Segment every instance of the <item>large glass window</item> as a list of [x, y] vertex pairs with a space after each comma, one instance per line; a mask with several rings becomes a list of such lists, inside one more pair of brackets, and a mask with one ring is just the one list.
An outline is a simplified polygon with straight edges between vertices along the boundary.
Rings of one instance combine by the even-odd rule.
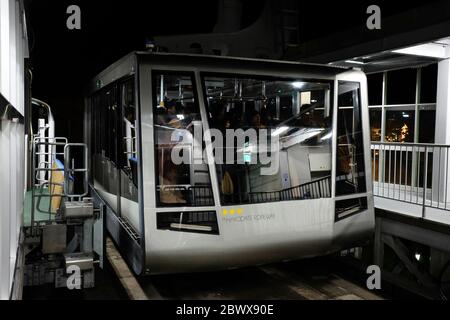
[[376, 74], [371, 74], [367, 75], [368, 89], [368, 93], [369, 105], [375, 106], [382, 105], [383, 83], [383, 73], [374, 73]]
[[363, 135], [361, 117], [361, 101], [360, 84], [356, 82], [352, 82], [340, 81], [338, 91], [338, 104], [337, 147], [336, 172], [336, 196], [339, 196], [366, 192], [366, 178], [364, 160]]
[[210, 127], [215, 130], [214, 153], [222, 205], [322, 198], [331, 196], [331, 141], [332, 136], [330, 104], [331, 83], [323, 81], [283, 80], [260, 77], [227, 75], [223, 76], [208, 75], [203, 78]]
[[432, 64], [422, 68], [421, 73], [420, 99], [420, 103], [436, 103], [437, 91], [437, 64]]
[[436, 113], [435, 106], [419, 106], [419, 132], [418, 143], [435, 143], [435, 135]]
[[381, 141], [382, 135], [382, 108], [371, 108], [369, 109], [369, 113], [371, 132], [371, 141]]
[[402, 69], [400, 70], [391, 71], [387, 73], [387, 86], [386, 90], [387, 94], [387, 104], [391, 105], [406, 104], [414, 104], [416, 100], [416, 81], [417, 69]]
[[397, 108], [387, 109], [386, 114], [386, 129], [385, 142], [414, 142], [415, 124], [415, 114], [414, 107], [404, 107], [402, 108]]
[[155, 143], [157, 206], [208, 206], [214, 204], [208, 166], [206, 162], [201, 159], [204, 147], [203, 134], [193, 134], [201, 131], [202, 123], [192, 74], [157, 72], [153, 73], [153, 109], [155, 128]]
[[[371, 141], [382, 141], [382, 123], [383, 107], [374, 107], [369, 109], [370, 133]], [[372, 176], [375, 181], [378, 181], [379, 161], [379, 152], [374, 150], [371, 154], [372, 158]], [[380, 96], [381, 99], [381, 93]]]
[[[406, 69], [374, 74], [368, 76], [371, 134], [371, 141], [376, 142], [409, 143], [435, 143], [435, 137], [437, 78], [437, 64], [432, 64], [423, 67]], [[416, 187], [420, 187], [423, 183], [423, 174], [421, 170], [425, 164], [425, 157], [424, 152], [397, 151], [389, 150], [389, 146], [380, 146], [375, 143], [372, 146], [372, 169], [374, 181]], [[387, 80], [383, 91], [379, 89], [380, 82], [384, 74]], [[432, 172], [432, 153], [430, 159], [428, 172]], [[374, 189], [381, 193], [383, 189], [378, 186]], [[429, 185], [432, 181], [431, 175], [427, 180]], [[371, 98], [371, 92], [376, 96]], [[378, 104], [381, 98], [381, 106]], [[384, 97], [382, 92], [387, 93]]]
[[[434, 131], [430, 125], [435, 123], [435, 117], [437, 85], [437, 64], [432, 64], [421, 68], [413, 69], [404, 69], [382, 73], [368, 74], [369, 107], [371, 107], [370, 115], [371, 135], [371, 141], [394, 142], [427, 143], [434, 143]], [[381, 125], [383, 115], [387, 116], [382, 129]], [[387, 79], [384, 90], [383, 89], [383, 74]], [[383, 92], [387, 93], [383, 98]]]
[[[117, 166], [118, 168], [117, 153], [117, 121], [118, 117], [117, 88], [115, 84], [98, 92], [93, 98], [93, 124], [94, 128], [93, 141], [93, 177], [95, 186], [113, 195], [117, 195], [118, 189]], [[116, 201], [109, 203], [117, 213]]]
[[[121, 186], [121, 196], [137, 203], [138, 201], [138, 186], [137, 169], [138, 165], [137, 152], [136, 117], [135, 89], [134, 84], [134, 78], [131, 79], [120, 84], [120, 98], [121, 128], [122, 132], [121, 137], [121, 151], [120, 158], [121, 170], [120, 174]], [[125, 210], [129, 202], [122, 201], [123, 210]]]

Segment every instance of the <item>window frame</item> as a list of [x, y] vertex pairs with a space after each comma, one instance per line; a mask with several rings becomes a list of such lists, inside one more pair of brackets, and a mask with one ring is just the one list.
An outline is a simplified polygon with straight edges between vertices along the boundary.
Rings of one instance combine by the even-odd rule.
[[[432, 142], [428, 143], [420, 142], [421, 133], [420, 128], [421, 121], [420, 116], [421, 110], [432, 110], [436, 111], [437, 105], [437, 91], [435, 102], [422, 102], [422, 96], [421, 92], [422, 86], [422, 70], [438, 63], [432, 62], [424, 65], [413, 67], [416, 71], [416, 78], [415, 99], [414, 103], [400, 104], [387, 104], [387, 95], [389, 76], [389, 72], [399, 70], [406, 69], [402, 68], [383, 71], [382, 94], [382, 105], [369, 105], [369, 110], [374, 109], [378, 109], [382, 111], [381, 124], [381, 137], [380, 141], [375, 141], [371, 140], [371, 153], [375, 152], [378, 148], [377, 143], [390, 143], [386, 140], [387, 126], [387, 111], [404, 111], [405, 108], [410, 108], [413, 110], [414, 118], [414, 136], [412, 142], [403, 142], [406, 144], [434, 144], [436, 140], [435, 133], [434, 131]], [[372, 159], [372, 167], [377, 166], [378, 177], [377, 178], [378, 183], [385, 182], [385, 161], [379, 161], [378, 165], [374, 164]], [[413, 171], [411, 179], [411, 184], [416, 183], [417, 179], [416, 175]], [[436, 74], [436, 91], [437, 89], [438, 74]], [[372, 130], [372, 126], [369, 120], [370, 131]], [[417, 158], [413, 158], [414, 163], [417, 163]]]
[[[372, 109], [376, 109], [381, 110], [381, 141], [370, 141], [376, 143], [382, 143], [387, 142], [386, 139], [386, 111], [395, 111], [396, 108], [399, 111], [406, 107], [414, 109], [414, 115], [415, 119], [414, 124], [414, 138], [412, 143], [420, 143], [420, 111], [424, 108], [436, 110], [437, 102], [421, 102], [422, 73], [422, 68], [424, 68], [434, 64], [432, 63], [427, 65], [416, 67], [416, 82], [415, 99], [414, 103], [398, 104], [387, 104], [387, 95], [389, 76], [389, 72], [396, 70], [390, 70], [382, 72], [383, 76], [382, 86], [381, 99], [381, 105], [368, 105], [369, 110]], [[370, 129], [372, 129], [371, 122], [370, 125]], [[401, 70], [406, 68], [398, 69], [397, 70]]]

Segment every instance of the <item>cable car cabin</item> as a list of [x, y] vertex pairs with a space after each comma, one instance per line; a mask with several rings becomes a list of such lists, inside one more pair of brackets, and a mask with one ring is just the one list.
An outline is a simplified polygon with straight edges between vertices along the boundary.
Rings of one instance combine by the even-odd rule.
[[157, 274], [225, 269], [323, 255], [361, 244], [370, 238], [374, 225], [366, 77], [361, 71], [318, 65], [219, 57], [137, 52], [128, 55], [104, 71], [90, 83], [87, 101], [85, 134], [91, 155], [91, 188], [96, 200], [107, 205], [107, 229], [136, 274]]

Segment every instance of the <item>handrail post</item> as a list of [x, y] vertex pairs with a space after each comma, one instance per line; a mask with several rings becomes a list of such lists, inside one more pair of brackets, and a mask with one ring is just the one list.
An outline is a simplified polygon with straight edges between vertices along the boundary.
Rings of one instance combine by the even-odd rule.
[[422, 218], [425, 218], [426, 198], [427, 183], [428, 167], [428, 148], [429, 147], [425, 146], [424, 173], [423, 192], [423, 201], [422, 214]]

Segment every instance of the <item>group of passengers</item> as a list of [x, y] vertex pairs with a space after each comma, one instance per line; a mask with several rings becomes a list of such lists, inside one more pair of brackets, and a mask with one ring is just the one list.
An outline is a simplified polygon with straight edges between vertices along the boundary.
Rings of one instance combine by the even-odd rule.
[[155, 113], [155, 123], [161, 126], [165, 126], [178, 129], [182, 128], [186, 128], [193, 120], [198, 120], [199, 116], [198, 112], [194, 112], [194, 104], [191, 102], [187, 102], [183, 105], [181, 102], [174, 100], [167, 100], [169, 101], [161, 102], [157, 107]]
[[222, 131], [229, 129], [240, 129], [238, 128], [246, 129], [250, 128], [259, 129], [264, 129], [273, 121], [269, 111], [265, 108], [263, 108], [259, 111], [253, 108], [250, 108], [251, 104], [247, 104], [247, 108], [244, 112], [242, 103], [228, 103], [224, 101], [214, 101], [209, 107], [211, 118], [211, 126]]

